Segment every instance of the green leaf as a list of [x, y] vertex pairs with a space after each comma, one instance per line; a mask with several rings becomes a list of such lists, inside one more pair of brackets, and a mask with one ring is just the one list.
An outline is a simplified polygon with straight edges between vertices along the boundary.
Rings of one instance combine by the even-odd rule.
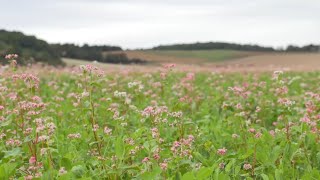
[[68, 170], [72, 168], [72, 163], [70, 159], [63, 157], [65, 158], [62, 158], [61, 162], [61, 166], [66, 168]]
[[181, 180], [182, 176], [181, 178], [181, 173], [180, 172], [176, 172], [175, 176], [175, 180]]
[[1, 127], [4, 127], [10, 125], [12, 121], [12, 119], [4, 121], [3, 120], [0, 124]]
[[230, 178], [227, 174], [223, 173], [220, 173], [219, 176], [219, 178], [217, 179], [222, 180], [229, 180]]
[[281, 152], [281, 147], [279, 146], [275, 146], [272, 151], [272, 153], [270, 153], [271, 157], [270, 158], [271, 163], [274, 163], [277, 159], [279, 156]]
[[32, 94], [35, 94], [36, 91], [35, 86], [32, 86], [31, 90]]
[[90, 101], [85, 101], [84, 103], [84, 107], [88, 108], [88, 106], [89, 108], [91, 104]]
[[51, 179], [55, 179], [53, 178], [57, 175], [57, 171], [53, 170], [48, 170], [44, 173], [42, 174], [44, 175], [40, 178], [44, 180]]
[[238, 175], [241, 169], [241, 167], [240, 166], [236, 166], [234, 172], [235, 175]]
[[195, 176], [194, 176], [193, 172], [189, 172], [185, 173], [182, 177], [182, 180], [195, 180]]
[[72, 176], [72, 174], [70, 173], [65, 173], [67, 174], [60, 175], [58, 178], [58, 180], [68, 180], [73, 179]]
[[16, 168], [17, 164], [9, 163], [5, 163], [7, 164], [2, 164], [0, 167], [0, 179], [8, 179], [13, 175], [14, 175]]
[[199, 152], [195, 152], [194, 155], [194, 157], [202, 163], [202, 164], [207, 165], [209, 165], [207, 163], [207, 159], [202, 156]]
[[282, 180], [282, 171], [278, 169], [276, 169], [275, 172], [275, 179], [278, 180]]
[[82, 177], [85, 172], [85, 168], [81, 165], [76, 165], [78, 166], [74, 166], [71, 170], [75, 177], [80, 178]]
[[102, 87], [100, 83], [94, 82], [93, 82], [89, 84], [92, 86], [95, 87]]
[[24, 143], [32, 141], [32, 138], [29, 136], [27, 136], [26, 138], [25, 136]]
[[265, 174], [260, 174], [263, 180], [269, 180], [269, 177]]
[[247, 152], [239, 157], [239, 159], [245, 159], [251, 156], [254, 152], [254, 150], [253, 149], [249, 149], [248, 151], [247, 149]]
[[229, 173], [233, 165], [235, 164], [236, 160], [235, 159], [231, 159], [231, 160], [226, 166], [225, 170], [228, 174]]
[[197, 174], [197, 179], [205, 179], [211, 175], [213, 171], [212, 169], [207, 167], [204, 167], [200, 169]]
[[153, 171], [149, 172], [145, 172], [145, 173], [139, 176], [139, 178], [147, 180], [153, 179], [157, 179], [157, 178], [161, 173], [162, 172], [160, 168], [161, 167], [156, 167], [158, 168], [154, 168]]
[[121, 137], [118, 137], [115, 144], [115, 152], [117, 157], [121, 159], [123, 158], [125, 152], [124, 143]]
[[4, 158], [11, 157], [18, 157], [16, 156], [21, 155], [21, 149], [19, 148], [15, 148], [9, 151], [5, 151], [4, 150], [5, 154]]

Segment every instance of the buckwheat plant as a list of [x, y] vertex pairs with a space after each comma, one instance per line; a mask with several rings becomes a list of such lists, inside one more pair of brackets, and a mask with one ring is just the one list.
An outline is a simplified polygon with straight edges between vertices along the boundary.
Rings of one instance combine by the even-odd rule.
[[0, 179], [57, 179], [61, 180], [78, 179], [232, 179], [320, 179], [319, 148], [320, 136], [319, 127], [320, 113], [319, 72], [291, 72], [287, 71], [235, 73], [229, 69], [213, 72], [186, 69], [179, 65], [169, 64], [158, 68], [154, 66], [145, 66], [136, 69], [136, 66], [117, 66], [109, 65], [98, 67], [91, 65], [85, 65], [78, 67], [67, 66], [62, 68], [34, 64], [28, 67], [17, 64], [18, 56], [13, 54], [5, 57], [9, 60], [12, 68], [0, 67]]

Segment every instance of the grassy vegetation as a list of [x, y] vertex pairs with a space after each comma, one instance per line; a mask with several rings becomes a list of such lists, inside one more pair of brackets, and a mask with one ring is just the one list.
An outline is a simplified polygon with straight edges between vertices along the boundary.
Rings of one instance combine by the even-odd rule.
[[246, 57], [258, 54], [257, 52], [242, 51], [230, 50], [180, 50], [149, 50], [143, 52], [147, 53], [157, 55], [181, 58], [187, 58], [191, 59], [192, 58], [197, 59], [201, 59], [207, 62], [218, 62], [235, 59], [239, 58]]

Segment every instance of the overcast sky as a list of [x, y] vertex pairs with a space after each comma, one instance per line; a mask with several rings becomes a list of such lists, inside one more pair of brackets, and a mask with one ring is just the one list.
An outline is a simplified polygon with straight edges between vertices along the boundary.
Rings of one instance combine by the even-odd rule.
[[98, 44], [106, 44], [119, 45], [125, 48], [141, 48], [164, 44], [213, 41], [221, 41], [243, 43], [251, 43], [277, 47], [289, 44], [302, 45], [312, 43], [320, 44], [320, 0], [0, 0], [0, 29], [14, 30], [21, 31], [30, 35], [34, 35], [51, 43], [62, 42]]

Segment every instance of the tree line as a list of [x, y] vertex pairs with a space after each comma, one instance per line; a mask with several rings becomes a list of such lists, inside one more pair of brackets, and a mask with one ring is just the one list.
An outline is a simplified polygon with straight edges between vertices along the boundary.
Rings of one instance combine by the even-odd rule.
[[[7, 54], [14, 54], [12, 53], [19, 54], [18, 64], [26, 64], [36, 62], [41, 62], [46, 63], [52, 65], [62, 65], [64, 64], [59, 55], [47, 42], [36, 38], [35, 36], [27, 36], [20, 32], [11, 32], [3, 30], [0, 30], [0, 54], [2, 58]], [[6, 61], [2, 59], [1, 63], [6, 63]]]
[[[12, 31], [0, 30], [0, 57], [3, 57], [7, 54], [19, 54], [18, 64], [27, 64], [36, 62], [40, 62], [51, 65], [65, 65], [61, 58], [64, 57], [69, 58], [82, 59], [90, 61], [95, 61], [107, 63], [119, 63], [123, 64], [138, 63], [145, 63], [145, 61], [141, 59], [134, 58], [132, 59], [127, 56], [121, 47], [104, 45], [100, 46], [95, 45], [91, 46], [87, 44], [81, 45], [83, 46], [72, 44], [49, 44], [45, 41], [39, 39], [34, 36], [26, 35], [20, 32]], [[7, 63], [4, 59], [0, 63]]]
[[[19, 64], [24, 64], [36, 62], [41, 62], [52, 65], [65, 65], [61, 59], [62, 57], [80, 59], [109, 63], [120, 63], [124, 64], [137, 63], [144, 63], [147, 61], [140, 59], [127, 57], [126, 53], [118, 46], [114, 46], [102, 45], [102, 46], [83, 44], [85, 45], [67, 44], [49, 44], [45, 41], [37, 38], [34, 36], [29, 36], [20, 32], [12, 31], [0, 30], [0, 56], [3, 57], [7, 54], [15, 53], [20, 55]], [[178, 44], [168, 45], [162, 45], [151, 48], [154, 50], [206, 50], [223, 49], [245, 51], [275, 52], [319, 52], [320, 46], [312, 44], [300, 47], [300, 46], [289, 45], [284, 49], [275, 49], [272, 47], [266, 47], [257, 45], [229, 43], [221, 42], [206, 42], [204, 43]], [[1, 63], [6, 63], [6, 61], [2, 61]]]
[[302, 46], [289, 45], [284, 49], [276, 49], [272, 47], [266, 47], [257, 45], [245, 44], [228, 43], [222, 42], [207, 42], [203, 43], [197, 43], [183, 44], [163, 45], [157, 46], [151, 49], [156, 50], [210, 50], [219, 49], [219, 50], [223, 49], [230, 50], [249, 51], [270, 52], [319, 52], [320, 50], [320, 46], [311, 44], [310, 45]]
[[92, 61], [96, 61], [106, 63], [113, 63], [117, 64], [119, 63], [123, 64], [138, 63], [145, 63], [145, 61], [141, 59], [135, 58], [129, 58], [126, 54], [122, 49], [121, 47], [115, 46], [105, 46], [107, 45], [99, 46], [89, 46], [87, 43], [82, 46], [77, 45], [73, 44], [52, 44], [53, 49], [62, 57], [78, 59], [82, 59]]

